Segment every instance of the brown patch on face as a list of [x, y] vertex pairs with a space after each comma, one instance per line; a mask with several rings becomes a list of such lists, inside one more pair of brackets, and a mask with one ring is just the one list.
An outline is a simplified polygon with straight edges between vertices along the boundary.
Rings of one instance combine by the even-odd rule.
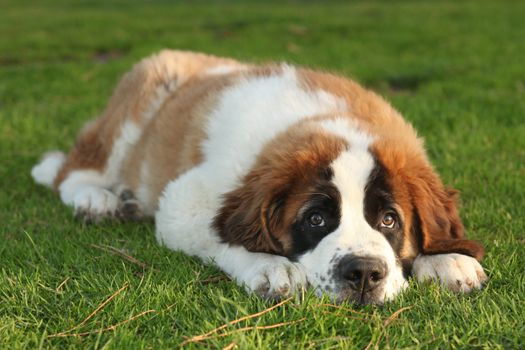
[[438, 176], [427, 161], [422, 149], [412, 148], [410, 143], [403, 142], [402, 135], [395, 135], [395, 137], [384, 137], [376, 142], [372, 148], [376, 156], [389, 172], [387, 178], [396, 202], [402, 208], [406, 223], [404, 233], [407, 242], [402, 252], [401, 258], [414, 258], [418, 253], [427, 254], [456, 253], [468, 255], [481, 260], [484, 252], [482, 247], [479, 243], [464, 238], [464, 228], [458, 213], [456, 199], [457, 195], [456, 191], [446, 189]]
[[288, 256], [293, 253], [292, 235], [290, 231], [298, 212], [302, 208], [318, 186], [330, 176], [329, 164], [348, 146], [343, 140], [323, 132], [311, 122], [302, 122], [280, 135], [267, 145], [252, 169], [243, 179], [241, 186], [224, 196], [223, 204], [213, 224], [225, 242], [241, 245], [251, 251], [264, 252]]

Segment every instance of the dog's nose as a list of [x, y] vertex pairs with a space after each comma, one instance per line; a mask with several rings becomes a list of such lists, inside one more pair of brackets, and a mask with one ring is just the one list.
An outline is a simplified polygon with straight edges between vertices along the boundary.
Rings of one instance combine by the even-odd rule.
[[387, 270], [386, 263], [381, 259], [374, 257], [358, 257], [351, 255], [340, 260], [339, 267], [339, 272], [342, 279], [348, 282], [349, 286], [353, 289], [362, 293], [368, 292], [380, 285], [387, 275]]

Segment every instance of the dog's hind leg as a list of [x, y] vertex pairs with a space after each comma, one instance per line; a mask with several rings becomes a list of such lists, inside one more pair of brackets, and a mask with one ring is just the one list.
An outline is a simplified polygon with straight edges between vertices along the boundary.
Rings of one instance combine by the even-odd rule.
[[123, 77], [110, 100], [105, 110], [99, 118], [88, 123], [78, 135], [76, 142], [54, 180], [54, 187], [58, 191], [63, 202], [74, 207], [76, 217], [88, 222], [96, 221], [116, 215], [119, 201], [113, 190], [121, 181], [121, 167], [130, 151], [139, 139], [149, 118], [154, 115], [162, 102], [169, 92], [171, 87], [170, 83], [174, 78], [162, 69], [162, 61], [155, 56], [142, 61]]
[[194, 53], [166, 50], [145, 59], [138, 63], [120, 81], [105, 110], [100, 117], [88, 123], [80, 133], [73, 148], [67, 156], [57, 153], [47, 156], [33, 168], [32, 174], [36, 182], [52, 187], [58, 191], [63, 202], [74, 207], [76, 216], [86, 221], [98, 221], [104, 218], [115, 216], [119, 207], [119, 199], [113, 191], [117, 186], [122, 186], [122, 167], [128, 155], [140, 138], [149, 121], [155, 116], [165, 100], [173, 91], [191, 77], [217, 65], [236, 65], [235, 61]]

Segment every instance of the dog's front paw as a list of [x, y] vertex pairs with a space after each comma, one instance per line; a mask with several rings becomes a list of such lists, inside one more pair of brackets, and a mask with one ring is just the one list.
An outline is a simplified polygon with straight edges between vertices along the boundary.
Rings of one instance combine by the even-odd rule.
[[270, 258], [259, 261], [251, 268], [246, 273], [244, 279], [245, 286], [248, 292], [253, 292], [265, 298], [276, 300], [287, 297], [299, 292], [307, 287], [307, 280], [305, 272], [301, 265], [294, 263], [283, 257], [277, 256], [273, 256]]
[[420, 281], [424, 281], [430, 279], [438, 279], [441, 284], [456, 292], [462, 292], [467, 293], [475, 289], [480, 289], [482, 284], [488, 279], [482, 267], [477, 260], [469, 256], [453, 253], [449, 254], [427, 255], [419, 255], [415, 260], [413, 266], [413, 275]]

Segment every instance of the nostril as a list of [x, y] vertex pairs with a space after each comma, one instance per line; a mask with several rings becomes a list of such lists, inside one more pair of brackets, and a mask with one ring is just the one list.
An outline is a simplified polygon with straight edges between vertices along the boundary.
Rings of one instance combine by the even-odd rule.
[[379, 273], [381, 272], [375, 271], [373, 272], [372, 272], [370, 276], [370, 280], [376, 282], [381, 280], [382, 278], [381, 274]]
[[348, 280], [356, 283], [360, 281], [362, 277], [363, 273], [359, 270], [350, 270], [344, 277]]
[[371, 279], [376, 280], [374, 281], [379, 281], [385, 278], [387, 273], [386, 267], [385, 265], [381, 263], [372, 270], [370, 275]]

